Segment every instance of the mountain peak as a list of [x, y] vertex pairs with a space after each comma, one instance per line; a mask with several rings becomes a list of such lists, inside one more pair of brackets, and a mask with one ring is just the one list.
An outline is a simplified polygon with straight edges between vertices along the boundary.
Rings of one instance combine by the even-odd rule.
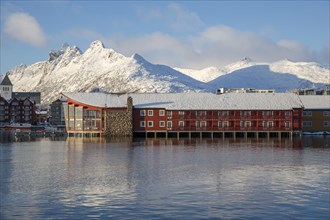
[[98, 40], [94, 41], [91, 43], [89, 48], [94, 49], [100, 48], [104, 48], [104, 45], [102, 41]]
[[247, 63], [254, 62], [250, 57], [243, 57], [245, 58], [241, 59], [241, 62]]
[[132, 56], [133, 60], [134, 59], [138, 62], [147, 62], [142, 56], [136, 53], [135, 52]]

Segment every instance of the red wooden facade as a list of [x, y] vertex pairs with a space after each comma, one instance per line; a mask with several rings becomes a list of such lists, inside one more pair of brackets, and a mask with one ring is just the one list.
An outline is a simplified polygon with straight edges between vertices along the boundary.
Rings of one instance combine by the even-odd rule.
[[301, 131], [302, 109], [284, 110], [177, 110], [155, 109], [133, 109], [133, 128], [134, 132], [161, 131], [289, 131]]

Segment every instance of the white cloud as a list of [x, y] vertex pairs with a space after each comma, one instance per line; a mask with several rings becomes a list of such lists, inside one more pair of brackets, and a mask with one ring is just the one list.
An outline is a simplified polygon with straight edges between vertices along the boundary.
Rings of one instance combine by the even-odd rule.
[[175, 3], [170, 3], [168, 6], [169, 11], [168, 18], [170, 18], [170, 23], [171, 27], [177, 30], [192, 30], [203, 26], [203, 23], [197, 14], [191, 11], [190, 11], [179, 4]]
[[135, 53], [139, 53], [151, 62], [186, 68], [192, 68], [199, 69], [211, 66], [222, 67], [230, 63], [238, 61], [245, 57], [249, 57], [258, 62], [272, 62], [287, 58], [294, 61], [317, 61], [321, 62], [320, 58], [325, 59], [326, 50], [322, 51], [317, 54], [311, 52], [303, 45], [297, 41], [283, 40], [277, 42], [255, 32], [242, 31], [226, 26], [215, 26], [204, 29], [201, 33], [193, 35], [181, 37], [176, 37], [158, 32], [138, 37], [126, 37], [122, 36], [109, 39], [106, 44], [118, 51], [128, 55]]
[[173, 30], [181, 32], [198, 30], [200, 28], [204, 26], [202, 21], [196, 13], [191, 11], [184, 7], [180, 4], [176, 3], [170, 3], [166, 5], [168, 7], [160, 8], [142, 7], [140, 6], [136, 8], [136, 12], [137, 16], [149, 22], [157, 22], [158, 25], [164, 25], [168, 27]]
[[12, 13], [7, 16], [4, 25], [4, 32], [8, 34], [11, 37], [22, 42], [32, 45], [36, 47], [42, 47], [46, 45], [47, 39], [46, 35], [39, 24], [35, 18], [30, 15], [26, 13], [20, 12], [15, 12], [17, 13]]

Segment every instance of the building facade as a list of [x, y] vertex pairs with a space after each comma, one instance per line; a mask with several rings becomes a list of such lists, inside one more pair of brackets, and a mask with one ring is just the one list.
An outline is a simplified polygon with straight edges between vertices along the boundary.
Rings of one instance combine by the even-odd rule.
[[317, 95], [303, 95], [299, 97], [301, 99], [304, 106], [303, 116], [303, 120], [302, 124], [304, 133], [305, 132], [330, 132], [330, 96], [328, 95], [321, 96]]
[[111, 94], [75, 93], [62, 93], [67, 99], [67, 106], [64, 111], [67, 128], [68, 133], [96, 133], [115, 136], [123, 134], [128, 135], [137, 134], [157, 136], [166, 136], [170, 135], [180, 136], [185, 135], [190, 136], [207, 134], [211, 136], [251, 136], [255, 137], [272, 135], [279, 136], [283, 135], [288, 136], [295, 132], [301, 132], [302, 128], [302, 115], [303, 107], [298, 96], [294, 94], [260, 94], [256, 93], [228, 94], [218, 95], [210, 93], [143, 94], [125, 94], [121, 95]]
[[23, 100], [21, 100], [14, 98], [9, 101], [2, 97], [0, 97], [0, 122], [2, 125], [12, 123], [28, 123], [32, 124], [35, 123], [36, 119], [35, 106], [34, 102], [27, 98]]
[[65, 120], [64, 109], [67, 109], [68, 105], [67, 104], [66, 99], [60, 98], [51, 103], [50, 108], [50, 124], [54, 126], [60, 126], [58, 127], [64, 126], [66, 125]]
[[25, 123], [36, 124], [36, 114], [35, 110], [36, 110], [35, 102], [28, 97], [24, 98], [17, 98], [12, 96], [12, 90], [13, 86], [7, 74], [2, 81], [0, 85], [0, 127], [10, 123]]

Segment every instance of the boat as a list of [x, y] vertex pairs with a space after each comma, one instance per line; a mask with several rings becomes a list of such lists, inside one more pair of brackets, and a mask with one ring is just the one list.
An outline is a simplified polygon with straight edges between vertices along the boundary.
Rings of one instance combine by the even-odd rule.
[[32, 127], [33, 126], [29, 123], [10, 123], [12, 124], [5, 125], [4, 128], [7, 129], [31, 129]]

